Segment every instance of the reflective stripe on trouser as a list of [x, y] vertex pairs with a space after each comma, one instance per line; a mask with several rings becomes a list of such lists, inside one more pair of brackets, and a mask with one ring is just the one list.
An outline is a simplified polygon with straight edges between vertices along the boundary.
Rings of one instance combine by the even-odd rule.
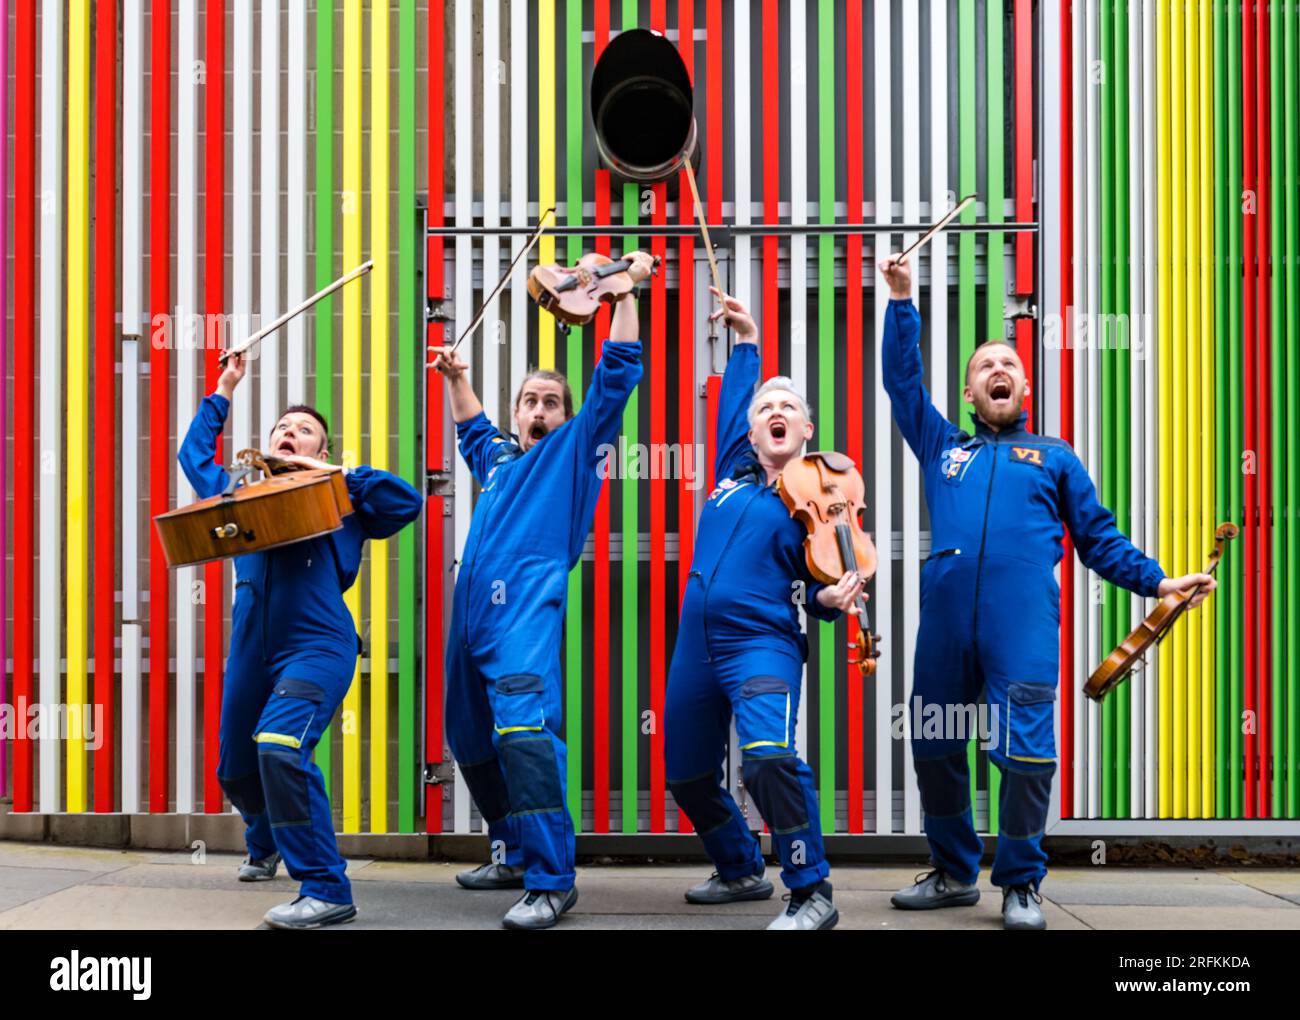
[[513, 866], [524, 865], [526, 888], [533, 890], [568, 890], [576, 881], [574, 825], [565, 803], [566, 749], [557, 732], [561, 722], [561, 688], [558, 670], [546, 676], [516, 673], [489, 678], [477, 668], [462, 641], [450, 641], [446, 661], [445, 723], [447, 740], [465, 782], [488, 826], [494, 860]]
[[782, 878], [788, 888], [802, 888], [828, 876], [812, 771], [797, 755], [794, 738], [803, 663], [794, 655], [766, 649], [729, 649], [724, 642], [715, 642], [708, 656], [700, 622], [688, 608], [684, 611], [668, 680], [664, 721], [666, 766], [669, 785], [677, 803], [692, 821], [721, 878], [728, 881], [762, 872], [763, 864], [758, 840], [729, 792], [721, 785], [731, 717], [735, 715], [738, 741], [742, 750], [744, 782], [769, 827], [782, 864]]

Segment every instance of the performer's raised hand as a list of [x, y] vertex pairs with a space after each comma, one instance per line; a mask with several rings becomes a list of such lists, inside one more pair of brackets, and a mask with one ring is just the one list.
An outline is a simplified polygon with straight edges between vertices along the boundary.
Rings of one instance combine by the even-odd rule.
[[1205, 573], [1193, 573], [1174, 578], [1166, 578], [1161, 581], [1158, 588], [1158, 594], [1161, 598], [1173, 592], [1186, 592], [1200, 585], [1200, 590], [1188, 601], [1188, 609], [1197, 608], [1217, 586], [1217, 582], [1212, 575]]
[[427, 350], [436, 356], [431, 366], [445, 377], [450, 382], [458, 382], [470, 366], [461, 360], [450, 347], [431, 347]]
[[710, 290], [722, 305], [709, 316], [709, 321], [715, 321], [720, 317], [736, 332], [739, 342], [756, 342], [758, 333], [754, 320], [745, 305], [734, 297], [723, 293], [716, 287], [711, 286]]
[[247, 359], [246, 354], [239, 353], [228, 356], [224, 369], [219, 378], [216, 391], [228, 400], [232, 399], [234, 390], [246, 373], [247, 365]]
[[912, 293], [912, 282], [909, 264], [899, 262], [900, 253], [895, 253], [877, 263], [879, 268], [890, 288], [891, 298], [902, 299], [910, 298]]
[[632, 263], [627, 272], [634, 284], [638, 284], [651, 277], [654, 266], [654, 259], [646, 253], [638, 250], [624, 255], [623, 258], [628, 260]]

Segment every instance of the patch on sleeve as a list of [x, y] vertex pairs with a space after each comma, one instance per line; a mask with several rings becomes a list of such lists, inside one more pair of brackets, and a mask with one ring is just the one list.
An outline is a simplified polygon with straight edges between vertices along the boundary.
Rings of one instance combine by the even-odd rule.
[[966, 449], [959, 447], [953, 447], [943, 451], [941, 457], [940, 470], [942, 477], [950, 481], [960, 480], [978, 452], [980, 448]]
[[1042, 458], [1042, 450], [1038, 447], [1025, 447], [1013, 446], [1011, 449], [1013, 459], [1018, 462], [1032, 464], [1040, 467], [1044, 466]]

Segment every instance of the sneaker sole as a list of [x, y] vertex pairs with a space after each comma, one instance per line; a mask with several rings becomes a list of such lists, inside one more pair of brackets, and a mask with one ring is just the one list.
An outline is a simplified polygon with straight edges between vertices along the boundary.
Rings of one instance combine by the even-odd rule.
[[238, 881], [245, 882], [263, 882], [273, 880], [276, 876], [274, 872], [270, 874], [250, 875], [242, 874], [238, 875]]
[[1004, 930], [1045, 930], [1047, 926], [1045, 919], [1039, 924], [1025, 923], [1009, 924], [1004, 920]]
[[693, 897], [689, 890], [685, 895], [686, 901], [694, 905], [722, 905], [731, 903], [769, 899], [773, 894], [774, 888], [771, 882], [765, 880], [762, 884], [742, 893], [729, 895], [724, 897]]
[[578, 899], [578, 893], [576, 886], [570, 890], [570, 894], [561, 906], [555, 919], [547, 923], [533, 925], [520, 923], [512, 921], [507, 918], [503, 918], [503, 927], [512, 930], [545, 930], [555, 926], [561, 916], [575, 905]]
[[893, 897], [891, 899], [891, 903], [895, 908], [905, 910], [929, 910], [976, 905], [980, 897], [979, 890], [974, 890], [968, 893], [957, 894], [943, 899], [918, 902], [912, 902]]
[[473, 891], [486, 891], [510, 889], [524, 889], [524, 878], [505, 882], [497, 881], [483, 882], [472, 880], [465, 880], [458, 874], [455, 879], [462, 888]]
[[357, 911], [354, 905], [350, 913], [318, 919], [306, 924], [292, 924], [274, 921], [265, 916], [264, 921], [269, 927], [280, 930], [312, 930], [339, 924], [349, 923], [355, 920], [357, 916]]

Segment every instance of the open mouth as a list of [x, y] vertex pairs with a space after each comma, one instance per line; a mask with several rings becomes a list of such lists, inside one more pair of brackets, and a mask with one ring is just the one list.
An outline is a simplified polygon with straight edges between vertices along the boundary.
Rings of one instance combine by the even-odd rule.
[[771, 437], [776, 441], [782, 441], [786, 437], [787, 431], [787, 426], [785, 422], [781, 421], [773, 421], [769, 427]]
[[276, 454], [286, 455], [284, 454], [290, 455], [294, 454], [295, 450], [292, 443], [286, 441], [280, 443], [276, 450]]
[[1011, 384], [1008, 380], [1000, 379], [993, 382], [990, 387], [989, 392], [990, 398], [996, 401], [1009, 400], [1012, 396], [1013, 390]]
[[536, 441], [541, 439], [547, 434], [548, 430], [545, 424], [539, 421], [534, 423], [530, 426], [529, 433], [530, 440]]

